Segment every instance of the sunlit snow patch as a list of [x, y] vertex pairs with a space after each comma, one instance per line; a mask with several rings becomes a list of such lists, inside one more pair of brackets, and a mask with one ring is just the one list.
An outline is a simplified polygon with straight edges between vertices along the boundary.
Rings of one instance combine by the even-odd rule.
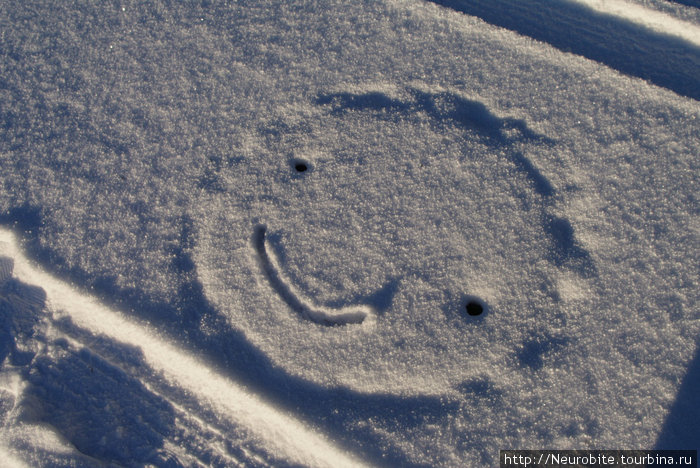
[[602, 13], [610, 14], [625, 20], [645, 26], [657, 32], [666, 34], [678, 37], [696, 46], [700, 46], [700, 27], [692, 23], [675, 18], [663, 12], [651, 9], [641, 5], [622, 0], [572, 0], [575, 2], [583, 4]]

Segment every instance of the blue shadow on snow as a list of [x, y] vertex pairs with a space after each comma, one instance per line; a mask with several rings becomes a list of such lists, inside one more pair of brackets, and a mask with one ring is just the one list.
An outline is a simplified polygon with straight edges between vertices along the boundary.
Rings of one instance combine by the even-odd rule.
[[681, 385], [678, 393], [656, 442], [655, 449], [700, 449], [700, 341], [693, 359]]
[[[700, 100], [700, 47], [674, 36], [663, 34], [614, 16], [594, 11], [586, 6], [566, 1], [528, 0], [428, 0], [439, 5], [480, 18], [487, 22], [548, 43], [560, 50], [573, 53], [601, 63], [628, 75], [638, 77], [682, 95]], [[685, 0], [678, 3], [697, 5], [695, 1]]]

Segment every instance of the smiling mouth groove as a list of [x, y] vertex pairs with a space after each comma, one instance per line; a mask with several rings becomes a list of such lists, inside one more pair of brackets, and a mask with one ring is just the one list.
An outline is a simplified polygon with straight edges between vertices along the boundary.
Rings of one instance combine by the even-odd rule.
[[317, 306], [300, 294], [289, 280], [285, 277], [273, 252], [269, 253], [266, 244], [266, 236], [267, 226], [260, 224], [255, 227], [252, 241], [261, 266], [273, 288], [292, 310], [300, 314], [302, 318], [324, 326], [336, 326], [350, 324], [361, 324], [372, 312], [369, 306], [361, 305], [332, 308]]

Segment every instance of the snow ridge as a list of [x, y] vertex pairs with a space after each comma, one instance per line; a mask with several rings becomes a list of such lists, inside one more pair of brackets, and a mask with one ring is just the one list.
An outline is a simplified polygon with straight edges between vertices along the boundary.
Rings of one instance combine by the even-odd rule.
[[642, 25], [657, 32], [672, 35], [682, 39], [696, 46], [700, 47], [700, 27], [688, 22], [676, 18], [663, 12], [654, 10], [647, 8], [642, 5], [635, 4], [622, 0], [572, 0], [585, 5], [597, 11], [615, 16], [633, 23]]
[[654, 11], [624, 2], [602, 2], [595, 0], [577, 0], [552, 2], [540, 0], [477, 0], [473, 1], [449, 0], [430, 0], [431, 2], [472, 16], [476, 16], [489, 23], [547, 43], [563, 51], [579, 55], [598, 62], [628, 75], [638, 77], [687, 97], [700, 99], [698, 80], [700, 64], [697, 60], [700, 34], [697, 26]]

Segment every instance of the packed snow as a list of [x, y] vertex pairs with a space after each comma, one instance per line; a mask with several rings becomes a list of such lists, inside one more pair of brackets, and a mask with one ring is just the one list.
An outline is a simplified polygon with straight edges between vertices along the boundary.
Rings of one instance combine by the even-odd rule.
[[602, 449], [700, 448], [698, 403], [700, 314], [699, 292], [700, 13], [690, 5], [659, 0], [620, 1], [456, 0], [99, 2], [9, 1], [0, 4], [0, 369], [0, 457], [11, 466], [495, 466], [499, 449]]

